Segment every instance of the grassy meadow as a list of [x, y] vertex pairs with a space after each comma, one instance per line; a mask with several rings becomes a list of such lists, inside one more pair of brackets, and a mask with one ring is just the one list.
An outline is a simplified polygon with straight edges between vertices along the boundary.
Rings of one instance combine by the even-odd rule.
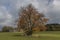
[[30, 36], [21, 36], [21, 33], [17, 32], [1, 32], [0, 35], [0, 40], [60, 40], [60, 31], [48, 31], [46, 32], [36, 32], [32, 34], [34, 35]]

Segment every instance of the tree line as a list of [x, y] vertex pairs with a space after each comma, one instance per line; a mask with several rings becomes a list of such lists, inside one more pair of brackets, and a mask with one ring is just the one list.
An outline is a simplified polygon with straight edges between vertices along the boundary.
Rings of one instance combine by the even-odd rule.
[[48, 31], [60, 31], [60, 24], [53, 23], [55, 24], [46, 24], [47, 30]]

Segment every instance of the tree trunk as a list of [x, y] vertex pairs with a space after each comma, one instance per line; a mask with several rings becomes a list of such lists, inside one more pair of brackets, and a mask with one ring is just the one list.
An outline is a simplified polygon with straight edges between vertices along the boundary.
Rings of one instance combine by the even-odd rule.
[[24, 32], [26, 33], [23, 35], [27, 36], [31, 36], [33, 32], [32, 30], [28, 30]]

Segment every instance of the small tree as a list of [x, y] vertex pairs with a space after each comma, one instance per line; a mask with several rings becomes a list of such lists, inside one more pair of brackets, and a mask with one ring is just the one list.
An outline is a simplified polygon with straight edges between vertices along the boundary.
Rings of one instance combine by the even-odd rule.
[[13, 27], [8, 26], [4, 26], [2, 29], [2, 32], [12, 32], [13, 31]]
[[18, 27], [18, 31], [20, 31], [20, 29], [24, 29], [23, 30], [26, 36], [27, 35], [32, 35], [33, 30], [32, 29], [32, 28], [37, 27], [44, 29], [46, 29], [44, 25], [46, 21], [45, 19], [47, 19], [43, 17], [46, 17], [41, 13], [39, 13], [30, 3], [27, 7], [21, 8], [21, 9], [19, 13], [18, 25], [17, 23]]

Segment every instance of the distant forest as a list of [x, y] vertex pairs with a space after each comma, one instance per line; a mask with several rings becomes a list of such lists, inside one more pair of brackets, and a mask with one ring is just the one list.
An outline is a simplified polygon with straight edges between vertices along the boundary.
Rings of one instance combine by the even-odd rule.
[[48, 24], [46, 25], [47, 29], [47, 31], [60, 31], [60, 24], [56, 23], [52, 24]]

